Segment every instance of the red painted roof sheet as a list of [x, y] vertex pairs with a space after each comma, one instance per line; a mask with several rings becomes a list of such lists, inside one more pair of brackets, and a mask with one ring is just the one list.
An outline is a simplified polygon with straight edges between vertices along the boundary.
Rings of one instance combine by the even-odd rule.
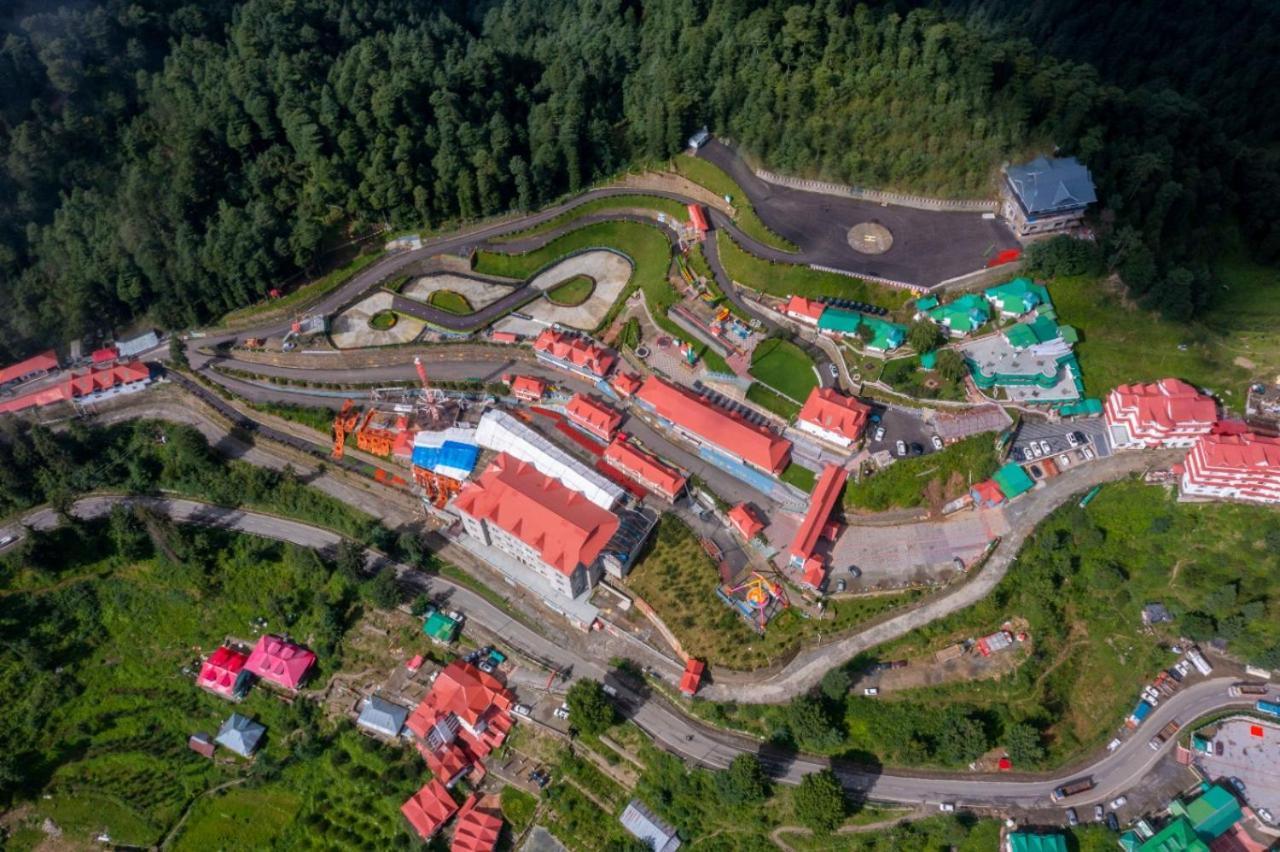
[[478, 479], [466, 485], [455, 499], [455, 508], [494, 524], [537, 550], [541, 559], [569, 576], [579, 564], [591, 565], [618, 528], [619, 518], [530, 465], [503, 452]]
[[51, 349], [9, 366], [0, 369], [0, 384], [4, 384], [34, 373], [54, 370], [58, 368], [58, 361], [55, 351]]
[[613, 388], [621, 395], [625, 397], [629, 397], [639, 390], [642, 384], [641, 379], [636, 374], [619, 371], [610, 381]]
[[1187, 383], [1175, 378], [1165, 378], [1154, 383], [1117, 386], [1108, 397], [1105, 408], [1108, 423], [1125, 423], [1135, 438], [1157, 441], [1163, 438], [1207, 431], [1217, 418], [1216, 404], [1212, 398], [1203, 394]]
[[813, 588], [818, 590], [825, 578], [826, 570], [825, 562], [820, 556], [811, 556], [803, 563], [803, 582]]
[[202, 688], [224, 697], [231, 697], [237, 677], [248, 659], [248, 655], [227, 646], [221, 646], [203, 662], [196, 684]]
[[30, 407], [47, 405], [77, 399], [121, 385], [146, 380], [150, 375], [149, 368], [143, 363], [131, 362], [123, 364], [118, 363], [108, 367], [93, 367], [83, 373], [68, 376], [52, 386], [8, 399], [0, 404], [0, 413], [19, 411]]
[[704, 232], [708, 229], [708, 223], [700, 205], [696, 204], [688, 204], [687, 208], [692, 225], [699, 231]]
[[757, 512], [748, 503], [740, 503], [729, 510], [727, 516], [730, 523], [744, 538], [751, 539], [765, 528], [765, 524], [758, 516]]
[[113, 346], [99, 348], [91, 353], [90, 359], [93, 364], [101, 364], [115, 360], [118, 356], [118, 350]]
[[496, 799], [489, 795], [483, 800], [479, 800], [474, 793], [464, 804], [458, 815], [450, 852], [490, 852], [496, 847], [502, 826], [502, 819], [497, 814]]
[[705, 668], [705, 664], [699, 660], [690, 657], [680, 680], [679, 688], [682, 693], [689, 696], [693, 696], [699, 687], [701, 678]]
[[402, 813], [423, 840], [429, 839], [457, 812], [458, 806], [446, 787], [438, 779], [432, 779], [404, 803], [401, 808]]
[[606, 437], [611, 437], [621, 424], [623, 417], [621, 413], [592, 397], [577, 392], [566, 405], [566, 413], [570, 420], [582, 426], [592, 433]]
[[533, 348], [550, 356], [570, 363], [579, 368], [601, 377], [608, 373], [616, 361], [616, 356], [607, 349], [589, 338], [557, 331], [549, 328], [541, 332], [534, 341]]
[[296, 689], [315, 662], [315, 654], [308, 649], [277, 636], [268, 634], [261, 637], [247, 659], [244, 668], [267, 681], [289, 689]]
[[812, 556], [838, 500], [848, 475], [845, 469], [836, 465], [828, 464], [821, 473], [810, 497], [809, 508], [792, 544], [790, 552], [793, 558], [807, 560]]
[[823, 429], [839, 434], [852, 441], [857, 441], [861, 436], [867, 424], [871, 408], [853, 397], [847, 396], [833, 389], [816, 387], [811, 392], [798, 415], [798, 419], [811, 423]]
[[1248, 433], [1242, 434], [1202, 436], [1199, 441], [1206, 462], [1213, 468], [1226, 468], [1244, 471], [1262, 469], [1280, 472], [1280, 438]]
[[1004, 501], [1004, 495], [995, 481], [988, 479], [980, 482], [973, 486], [972, 490], [977, 494], [979, 500], [985, 503], [992, 504], [997, 504]]
[[540, 399], [547, 391], [548, 387], [547, 383], [535, 377], [520, 375], [513, 378], [510, 384], [511, 392], [518, 397]]
[[656, 457], [638, 448], [619, 435], [605, 450], [604, 459], [623, 472], [654, 486], [669, 498], [680, 492], [685, 486], [686, 478], [673, 468], [663, 463]]
[[799, 296], [791, 295], [786, 304], [784, 310], [788, 315], [795, 314], [817, 321], [827, 306], [823, 303]]
[[659, 416], [700, 437], [708, 443], [726, 450], [765, 470], [776, 472], [784, 466], [790, 454], [791, 442], [764, 427], [751, 422], [736, 413], [720, 407], [692, 392], [651, 375], [646, 379], [636, 397], [651, 406]]
[[490, 336], [494, 342], [511, 344], [518, 342], [519, 338], [515, 333], [503, 331], [493, 331]]

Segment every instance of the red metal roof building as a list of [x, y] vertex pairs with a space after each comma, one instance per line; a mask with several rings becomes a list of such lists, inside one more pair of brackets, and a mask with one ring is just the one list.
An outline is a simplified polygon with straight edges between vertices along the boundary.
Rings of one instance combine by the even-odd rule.
[[208, 734], [202, 733], [194, 733], [189, 736], [187, 745], [190, 750], [199, 754], [207, 758], [212, 758], [216, 750], [216, 745]]
[[825, 562], [815, 553], [819, 542], [824, 537], [835, 539], [836, 525], [830, 519], [848, 475], [844, 468], [829, 464], [822, 471], [812, 493], [808, 510], [789, 551], [790, 565], [803, 568], [803, 581], [817, 590], [825, 578]]
[[145, 364], [133, 362], [102, 368], [91, 368], [83, 373], [71, 375], [50, 386], [0, 402], [0, 413], [15, 412], [31, 408], [73, 401], [87, 405], [103, 401], [112, 397], [140, 390], [150, 383], [150, 370]]
[[458, 806], [448, 789], [437, 779], [432, 779], [404, 803], [401, 808], [402, 813], [419, 836], [425, 841], [432, 837], [458, 810]]
[[41, 377], [60, 368], [55, 351], [51, 349], [9, 366], [0, 369], [0, 386]]
[[405, 725], [418, 739], [418, 748], [434, 775], [450, 786], [504, 741], [513, 724], [510, 711], [515, 701], [512, 693], [496, 678], [461, 660], [454, 660], [437, 675], [427, 696], [409, 715]]
[[697, 231], [700, 236], [705, 234], [708, 229], [708, 224], [700, 204], [688, 204], [687, 209], [692, 227]]
[[1269, 504], [1280, 503], [1280, 438], [1248, 434], [1205, 435], [1198, 438], [1182, 465], [1181, 487], [1183, 495], [1238, 500]]
[[606, 448], [603, 457], [608, 464], [649, 490], [672, 502], [682, 493], [686, 485], [686, 478], [675, 469], [663, 463], [656, 457], [640, 449], [620, 435]]
[[249, 656], [242, 652], [226, 646], [221, 646], [203, 662], [197, 681], [199, 687], [225, 698], [233, 698], [236, 682]]
[[558, 331], [548, 328], [541, 332], [532, 345], [538, 357], [562, 368], [593, 378], [602, 378], [611, 371], [617, 359], [610, 350], [585, 336]]
[[90, 358], [91, 363], [95, 365], [107, 364], [116, 360], [118, 356], [118, 350], [113, 346], [108, 346], [96, 350], [91, 353]]
[[730, 524], [744, 539], [750, 540], [763, 531], [766, 525], [759, 517], [755, 509], [745, 502], [740, 503], [729, 510], [727, 517]]
[[687, 662], [679, 684], [680, 691], [685, 695], [691, 697], [697, 692], [705, 666], [703, 662], [691, 657]]
[[312, 651], [278, 636], [268, 634], [261, 636], [244, 665], [244, 669], [256, 675], [263, 680], [289, 690], [297, 689], [315, 662], [316, 657]]
[[1167, 377], [1154, 383], [1117, 386], [1108, 396], [1104, 406], [1105, 419], [1112, 435], [1114, 445], [1119, 448], [1191, 446], [1197, 437], [1208, 433], [1217, 419], [1217, 407], [1215, 401], [1181, 380]]
[[491, 852], [497, 845], [503, 822], [499, 815], [496, 798], [488, 795], [482, 800], [472, 793], [459, 811], [451, 846], [451, 852]]
[[522, 402], [533, 402], [540, 401], [548, 391], [548, 384], [542, 380], [531, 376], [518, 375], [511, 379], [509, 385], [514, 396]]
[[628, 398], [634, 395], [638, 391], [642, 384], [641, 380], [636, 374], [620, 371], [613, 376], [609, 383], [617, 393], [624, 398]]
[[827, 306], [820, 302], [793, 295], [788, 300], [784, 308], [785, 315], [801, 322], [816, 326], [821, 315]]
[[466, 485], [451, 504], [461, 517], [467, 533], [488, 546], [494, 546], [535, 570], [565, 595], [575, 598], [592, 586], [599, 575], [597, 558], [619, 527], [619, 517], [590, 501], [587, 497], [507, 453], [501, 453], [479, 478]]
[[693, 392], [654, 376], [649, 376], [635, 398], [668, 423], [679, 433], [696, 443], [704, 444], [771, 474], [776, 474], [785, 467], [790, 458], [791, 442], [765, 427], [749, 421], [739, 414], [717, 405]]
[[490, 335], [491, 340], [496, 343], [509, 344], [514, 344], [519, 342], [519, 336], [512, 332], [502, 331], [493, 331]]
[[611, 440], [621, 424], [623, 417], [621, 413], [590, 396], [578, 393], [571, 398], [565, 409], [567, 417], [571, 422], [593, 435], [605, 441]]
[[870, 407], [853, 397], [847, 396], [831, 388], [815, 387], [810, 393], [797, 417], [796, 428], [818, 438], [845, 448], [860, 440], [866, 427], [871, 411]]

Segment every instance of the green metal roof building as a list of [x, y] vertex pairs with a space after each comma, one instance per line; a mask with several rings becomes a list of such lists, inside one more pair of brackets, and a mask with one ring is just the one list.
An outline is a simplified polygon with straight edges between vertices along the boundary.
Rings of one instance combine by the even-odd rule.
[[828, 331], [838, 334], [850, 335], [855, 334], [858, 327], [861, 323], [862, 317], [860, 313], [847, 309], [832, 307], [828, 307], [820, 314], [817, 325], [820, 331]]
[[1025, 832], [1015, 832], [1008, 835], [1008, 846], [1009, 852], [1067, 852], [1068, 848], [1064, 836], [1060, 834], [1036, 834]]
[[930, 295], [917, 300], [916, 307], [918, 311], [927, 311], [938, 306], [940, 300], [935, 296]]
[[1199, 796], [1186, 804], [1176, 801], [1170, 804], [1170, 813], [1184, 815], [1190, 822], [1197, 836], [1206, 841], [1211, 841], [1224, 833], [1242, 818], [1242, 813], [1238, 800], [1221, 785], [1212, 785]]
[[1043, 306], [1048, 307], [1052, 305], [1047, 289], [1034, 283], [1030, 278], [1020, 277], [1005, 283], [985, 290], [983, 295], [990, 302], [1005, 316], [1020, 316], [1035, 308]]
[[990, 309], [985, 299], [977, 294], [969, 293], [952, 302], [927, 310], [927, 315], [938, 324], [947, 328], [953, 336], [962, 336], [971, 333], [990, 320]]
[[1145, 842], [1138, 848], [1140, 852], [1209, 852], [1209, 846], [1198, 837], [1190, 821], [1185, 817], [1179, 816]]
[[1004, 495], [1006, 499], [1012, 499], [1034, 488], [1034, 482], [1022, 467], [1014, 462], [1008, 462], [991, 476]]
[[907, 330], [904, 326], [843, 308], [827, 307], [820, 316], [817, 323], [819, 330], [845, 336], [854, 336], [862, 325], [868, 327], [872, 334], [870, 341], [865, 344], [867, 348], [879, 351], [890, 351], [899, 347], [905, 342]]
[[461, 621], [439, 610], [434, 610], [429, 613], [423, 624], [423, 633], [434, 641], [444, 644], [448, 644], [454, 641], [461, 627]]

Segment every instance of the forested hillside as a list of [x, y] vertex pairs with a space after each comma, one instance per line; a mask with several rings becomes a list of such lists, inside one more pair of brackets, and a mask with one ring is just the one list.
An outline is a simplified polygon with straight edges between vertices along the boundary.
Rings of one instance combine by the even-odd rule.
[[[24, 4], [0, 12], [0, 284], [8, 300], [0, 321], [0, 355], [8, 356], [150, 312], [162, 325], [188, 326], [254, 300], [282, 281], [320, 268], [330, 247], [381, 228], [418, 228], [544, 202], [638, 161], [673, 154], [690, 131], [706, 122], [776, 169], [869, 185], [947, 195], [988, 193], [999, 162], [1057, 146], [1088, 161], [1100, 185], [1104, 250], [1134, 290], [1175, 316], [1185, 316], [1208, 299], [1215, 230], [1243, 204], [1254, 244], [1274, 255], [1277, 245], [1273, 206], [1257, 202], [1276, 182], [1274, 162], [1258, 153], [1274, 142], [1274, 122], [1250, 117], [1263, 102], [1253, 97], [1211, 98], [1214, 81], [1185, 69], [1158, 70], [1188, 93], [1140, 87], [1145, 70], [1108, 55], [1105, 75], [1071, 57], [1102, 59], [1107, 42], [1073, 53], [1032, 47], [1037, 25], [1002, 0], [902, 12], [832, 0], [790, 5], [782, 0], [575, 0], [417, 3], [410, 0], [222, 0], [89, 0], [73, 3]], [[1236, 29], [1217, 15], [1188, 23], [1204, 45]]]

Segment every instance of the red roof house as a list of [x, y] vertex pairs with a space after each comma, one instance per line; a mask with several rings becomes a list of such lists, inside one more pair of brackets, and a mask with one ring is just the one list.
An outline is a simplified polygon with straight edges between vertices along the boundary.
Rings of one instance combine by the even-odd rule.
[[1182, 464], [1181, 486], [1183, 495], [1223, 499], [1231, 499], [1268, 504], [1280, 503], [1280, 438], [1246, 433], [1242, 434], [1208, 434], [1199, 437]]
[[750, 540], [764, 530], [765, 524], [759, 517], [755, 509], [745, 502], [740, 503], [729, 510], [727, 517], [730, 524], [744, 539]]
[[315, 662], [315, 653], [276, 635], [262, 635], [244, 665], [244, 669], [256, 675], [263, 680], [289, 690], [297, 689]]
[[866, 427], [871, 411], [870, 407], [855, 398], [840, 393], [834, 389], [815, 387], [810, 393], [798, 415], [796, 424], [799, 429], [828, 442], [847, 448], [860, 439]]
[[458, 810], [458, 806], [448, 789], [437, 779], [432, 779], [402, 805], [401, 811], [412, 827], [424, 841], [432, 837]]
[[844, 468], [828, 464], [821, 473], [811, 495], [808, 510], [791, 546], [789, 556], [791, 565], [804, 568], [804, 581], [817, 589], [825, 575], [821, 560], [815, 552], [820, 539], [824, 537], [833, 537], [835, 531], [830, 521], [831, 514], [837, 503], [848, 475]]
[[542, 380], [531, 376], [520, 375], [514, 377], [510, 382], [510, 387], [513, 395], [519, 400], [525, 402], [533, 402], [541, 400], [548, 390], [548, 384]]
[[623, 417], [621, 413], [590, 396], [578, 393], [571, 398], [565, 409], [569, 420], [591, 434], [606, 441], [610, 440], [621, 424]]
[[18, 382], [42, 376], [50, 372], [58, 369], [59, 365], [55, 351], [51, 349], [11, 365], [0, 369], [0, 385]]
[[608, 374], [616, 362], [616, 356], [609, 350], [588, 337], [554, 330], [549, 328], [541, 332], [534, 341], [533, 348], [539, 357], [565, 369], [594, 378], [601, 378]]
[[774, 474], [782, 470], [790, 459], [791, 442], [763, 426], [748, 420], [738, 413], [722, 407], [691, 391], [654, 376], [649, 376], [635, 398], [674, 427], [681, 434], [698, 443], [706, 444], [759, 469]]
[[502, 331], [493, 331], [490, 335], [491, 340], [497, 343], [510, 344], [519, 343], [519, 336], [512, 332]]
[[427, 696], [409, 715], [405, 726], [418, 738], [418, 747], [436, 777], [450, 784], [503, 742], [513, 723], [510, 711], [515, 698], [498, 679], [461, 660], [455, 660], [437, 675]]
[[708, 224], [700, 204], [688, 204], [687, 208], [689, 215], [691, 224], [700, 234], [704, 234], [708, 229]]
[[488, 796], [481, 800], [474, 793], [464, 804], [458, 814], [450, 852], [491, 852], [496, 847], [502, 826], [502, 820], [498, 813], [497, 803], [494, 797]]
[[620, 371], [611, 378], [610, 383], [613, 388], [618, 394], [624, 398], [629, 398], [637, 392], [642, 384], [641, 379], [636, 374]]
[[113, 346], [98, 349], [92, 352], [90, 356], [91, 364], [98, 365], [109, 363], [117, 359], [118, 355], [118, 350]]
[[141, 389], [150, 382], [150, 370], [144, 363], [132, 362], [124, 364], [117, 363], [108, 367], [93, 367], [81, 374], [73, 374], [50, 386], [0, 402], [0, 413], [21, 411], [33, 407], [50, 405], [60, 402], [75, 400], [87, 404], [97, 402], [115, 395]]
[[607, 447], [603, 455], [605, 461], [623, 474], [670, 501], [674, 501], [685, 488], [686, 478], [678, 471], [662, 462], [656, 457], [640, 449], [620, 435]]
[[1180, 379], [1166, 378], [1150, 384], [1119, 385], [1109, 394], [1104, 406], [1104, 414], [1116, 448], [1170, 446], [1190, 446], [1198, 436], [1209, 432], [1217, 419], [1217, 407], [1215, 401]]
[[700, 660], [689, 658], [679, 684], [680, 691], [685, 695], [691, 697], [695, 694], [700, 684], [701, 678], [706, 665]]
[[243, 652], [226, 646], [221, 646], [203, 662], [197, 681], [199, 687], [225, 698], [233, 698], [235, 684], [248, 658]]
[[988, 479], [980, 482], [971, 487], [970, 493], [975, 503], [981, 508], [993, 507], [1003, 502], [1005, 497], [998, 484], [993, 480]]
[[793, 295], [788, 300], [784, 308], [784, 313], [789, 317], [811, 325], [816, 325], [821, 315], [827, 306], [820, 302]]

